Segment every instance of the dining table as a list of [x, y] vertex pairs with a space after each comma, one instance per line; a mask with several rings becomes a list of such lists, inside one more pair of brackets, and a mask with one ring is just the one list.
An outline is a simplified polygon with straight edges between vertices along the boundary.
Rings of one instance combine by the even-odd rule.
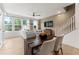
[[[46, 33], [43, 32], [38, 35], [36, 35], [36, 37], [31, 39], [27, 39], [27, 49], [28, 55], [34, 55], [33, 51], [35, 50], [33, 49], [39, 48], [45, 40], [47, 40], [46, 36], [47, 38]], [[43, 37], [45, 38], [42, 38]]]
[[38, 38], [34, 39], [32, 39], [28, 40], [28, 49], [29, 55], [33, 55], [34, 54], [33, 51], [35, 49], [42, 45], [42, 43], [40, 39]]

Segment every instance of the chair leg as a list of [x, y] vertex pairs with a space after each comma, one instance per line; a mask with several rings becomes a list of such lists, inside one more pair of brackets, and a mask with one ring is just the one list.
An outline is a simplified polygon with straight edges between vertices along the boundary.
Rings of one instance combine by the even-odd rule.
[[55, 55], [59, 55], [59, 51], [54, 51]]
[[64, 49], [60, 48], [62, 54], [63, 56], [63, 50]]

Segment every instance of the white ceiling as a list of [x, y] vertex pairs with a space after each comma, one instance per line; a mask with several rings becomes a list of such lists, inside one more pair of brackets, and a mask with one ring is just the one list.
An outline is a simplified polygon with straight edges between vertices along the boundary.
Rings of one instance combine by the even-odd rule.
[[55, 15], [57, 12], [62, 10], [65, 6], [70, 5], [70, 3], [4, 3], [3, 5], [7, 13], [9, 13], [23, 16], [32, 17], [33, 17], [32, 14], [33, 12], [37, 12], [35, 13], [41, 15], [40, 17], [35, 17], [38, 19], [50, 16]]

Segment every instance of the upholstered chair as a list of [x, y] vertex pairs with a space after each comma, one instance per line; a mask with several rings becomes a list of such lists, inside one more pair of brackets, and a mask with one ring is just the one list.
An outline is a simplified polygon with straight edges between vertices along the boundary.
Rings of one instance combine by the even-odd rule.
[[64, 36], [62, 35], [63, 36], [59, 36], [55, 37], [57, 38], [55, 43], [54, 50], [55, 54], [58, 55], [60, 50], [61, 50], [62, 55], [63, 53], [62, 45], [63, 39]]
[[55, 34], [54, 30], [50, 29], [46, 29], [43, 31], [47, 33], [47, 36], [48, 40], [53, 38], [55, 35]]
[[41, 55], [52, 55], [54, 50], [54, 47], [56, 39], [57, 38], [53, 38], [53, 39], [46, 41], [45, 40], [40, 48], [39, 52], [36, 54]]

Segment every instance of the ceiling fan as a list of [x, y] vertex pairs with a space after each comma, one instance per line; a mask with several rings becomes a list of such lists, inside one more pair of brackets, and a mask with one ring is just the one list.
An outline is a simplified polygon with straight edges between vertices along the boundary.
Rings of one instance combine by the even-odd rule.
[[33, 12], [32, 16], [41, 16], [35, 12]]

